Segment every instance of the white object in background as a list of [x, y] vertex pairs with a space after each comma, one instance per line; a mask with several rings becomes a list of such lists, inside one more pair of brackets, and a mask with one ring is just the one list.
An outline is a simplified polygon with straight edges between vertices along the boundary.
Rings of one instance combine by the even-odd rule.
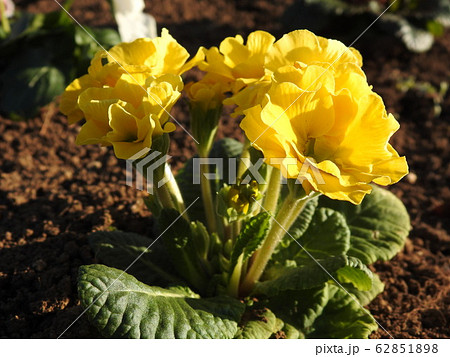
[[5, 14], [8, 19], [14, 15], [15, 7], [15, 6], [12, 0], [0, 0], [1, 1], [3, 1], [5, 9]]
[[113, 9], [115, 18], [118, 25], [119, 33], [123, 42], [130, 42], [136, 39], [145, 37], [149, 38], [153, 38], [157, 37], [157, 31], [156, 22], [153, 16], [150, 15], [143, 12], [145, 7], [144, 0], [113, 0]]

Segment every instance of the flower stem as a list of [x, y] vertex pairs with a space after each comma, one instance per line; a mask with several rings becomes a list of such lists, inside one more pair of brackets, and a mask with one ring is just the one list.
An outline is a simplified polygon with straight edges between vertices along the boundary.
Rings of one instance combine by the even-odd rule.
[[164, 208], [172, 208], [176, 209], [176, 207], [173, 201], [167, 185], [164, 184], [156, 189], [157, 196], [161, 204]]
[[239, 257], [235, 267], [234, 267], [228, 286], [228, 292], [230, 296], [238, 298], [239, 294], [239, 286], [241, 275], [243, 261], [243, 257], [242, 253], [240, 257]]
[[245, 139], [245, 141], [242, 153], [240, 157], [240, 159], [238, 167], [237, 178], [242, 178], [243, 175], [246, 170], [247, 169], [245, 164], [244, 163], [245, 159], [250, 159], [250, 154], [249, 150], [250, 146], [250, 141], [247, 139]]
[[299, 199], [290, 194], [286, 199], [283, 204], [274, 220], [264, 243], [260, 250], [255, 253], [254, 260], [241, 286], [241, 292], [244, 296], [250, 293], [256, 283], [261, 277], [267, 264], [271, 257], [276, 247], [304, 207], [308, 200], [309, 199]]
[[237, 220], [231, 223], [232, 231], [232, 238], [233, 242], [235, 242], [240, 232], [241, 228], [241, 221], [239, 220]]
[[[168, 191], [170, 192], [171, 196], [175, 203], [175, 205], [179, 212], [184, 212], [186, 208], [178, 185], [171, 171], [170, 166], [166, 164], [164, 174], [168, 179], [167, 183], [166, 183]], [[190, 219], [189, 218], [187, 214], [187, 212], [186, 212], [182, 215], [188, 220]]]
[[270, 177], [263, 204], [263, 209], [271, 213], [271, 214], [275, 214], [275, 210], [276, 210], [280, 192], [281, 186], [280, 181], [281, 183], [281, 174], [279, 169], [273, 167], [271, 172]]
[[210, 233], [216, 232], [217, 228], [215, 212], [215, 207], [211, 190], [211, 186], [209, 181], [205, 174], [208, 173], [209, 169], [208, 165], [200, 165], [200, 181], [202, 197], [208, 229]]

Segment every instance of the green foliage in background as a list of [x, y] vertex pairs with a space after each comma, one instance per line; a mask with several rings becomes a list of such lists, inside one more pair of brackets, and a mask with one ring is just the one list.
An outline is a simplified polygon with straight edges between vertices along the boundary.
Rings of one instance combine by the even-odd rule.
[[[442, 35], [446, 27], [450, 27], [450, 1], [446, 0], [300, 0], [295, 3], [284, 16], [284, 22], [289, 26], [307, 28], [315, 32], [321, 32], [328, 29], [333, 29], [337, 32], [341, 31], [351, 35], [349, 42], [353, 40], [373, 22], [373, 28], [379, 32], [388, 35], [394, 35], [401, 40], [410, 51], [417, 52], [424, 52], [430, 49], [436, 36]], [[317, 21], [318, 17], [322, 20]]]
[[84, 28], [89, 32], [90, 36], [63, 11], [58, 11], [45, 14], [33, 14], [24, 12], [16, 15], [11, 24], [11, 33], [0, 30], [0, 113], [14, 119], [28, 118], [36, 114], [41, 107], [49, 103], [58, 95], [63, 92], [65, 87], [75, 78], [86, 72], [91, 59], [100, 48], [96, 40], [106, 49], [120, 42], [120, 37], [116, 31], [108, 28], [100, 29]]

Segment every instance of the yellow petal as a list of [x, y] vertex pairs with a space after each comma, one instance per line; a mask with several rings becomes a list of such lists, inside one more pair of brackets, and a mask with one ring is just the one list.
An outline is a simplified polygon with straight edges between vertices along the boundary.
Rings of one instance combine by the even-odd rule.
[[86, 123], [82, 126], [80, 131], [76, 139], [76, 145], [97, 144], [107, 145], [109, 144], [105, 137], [109, 130], [110, 130], [109, 126], [101, 122], [95, 121], [86, 121]]
[[75, 80], [65, 89], [65, 91], [61, 97], [60, 104], [60, 111], [67, 116], [70, 124], [74, 123], [82, 119], [84, 116], [83, 112], [79, 109], [78, 102], [78, 96], [85, 90], [90, 87], [101, 87], [101, 84], [89, 75], [85, 75]]
[[109, 62], [119, 62], [122, 66], [131, 64], [132, 65], [147, 65], [147, 59], [155, 55], [157, 49], [153, 40], [146, 38], [140, 38], [132, 42], [126, 43], [122, 43], [113, 47], [109, 51], [108, 58]]
[[372, 181], [380, 185], [389, 185], [397, 182], [406, 175], [409, 171], [408, 165], [405, 157], [400, 157], [390, 144], [388, 144], [388, 151], [390, 151], [393, 156], [389, 159], [383, 160], [374, 164], [371, 174], [380, 176]]
[[169, 73], [174, 74], [180, 74], [183, 66], [189, 57], [189, 53], [169, 34], [168, 30], [164, 28], [162, 31], [162, 35], [152, 40], [156, 49], [155, 55], [147, 59], [146, 65], [150, 67], [153, 75], [160, 75]]
[[286, 65], [294, 65], [295, 62], [300, 61], [306, 64], [312, 64], [316, 62], [329, 63], [329, 66], [334, 67], [340, 64], [349, 62], [359, 66], [363, 65], [360, 54], [356, 50], [347, 48], [343, 43], [335, 40], [330, 40], [317, 36], [306, 30], [296, 30], [285, 35], [273, 45], [267, 55], [265, 64], [268, 69], [274, 72], [279, 68]]
[[108, 125], [109, 121], [108, 116], [108, 110], [110, 105], [118, 102], [119, 100], [114, 93], [114, 89], [110, 88], [90, 88], [82, 92], [78, 99], [78, 104], [80, 108], [83, 112], [85, 116], [86, 120], [90, 120], [103, 123], [103, 125]]
[[[297, 137], [297, 145], [303, 149], [303, 146], [309, 138], [315, 138], [327, 133], [334, 124], [334, 114], [332, 96], [323, 88], [316, 92], [307, 92], [302, 90], [293, 84], [284, 82], [273, 86], [269, 91], [270, 101], [273, 106], [279, 107], [273, 112], [276, 117], [267, 125], [272, 125], [279, 133], [283, 133], [286, 129], [283, 121], [283, 117], [289, 121]], [[282, 114], [275, 114], [281, 110]], [[286, 135], [290, 136], [290, 130]], [[267, 104], [266, 107], [273, 107]], [[283, 124], [283, 128], [278, 126]]]
[[366, 172], [370, 172], [371, 165], [375, 162], [391, 158], [392, 154], [388, 148], [388, 141], [392, 134], [399, 128], [399, 124], [392, 115], [386, 115], [385, 109], [382, 101], [380, 97], [374, 93], [360, 99], [358, 106], [358, 112], [355, 118], [349, 125], [344, 138], [335, 154], [335, 157], [341, 159], [344, 166], [360, 168]]
[[250, 33], [247, 40], [247, 46], [249, 50], [252, 54], [256, 54], [265, 56], [267, 52], [271, 47], [275, 41], [275, 37], [269, 33], [264, 31], [255, 31]]
[[362, 66], [362, 59], [358, 51], [352, 48], [349, 48], [341, 42], [336, 40], [331, 39], [327, 39], [319, 36], [318, 38], [322, 51], [321, 53], [323, 62], [333, 63], [333, 66], [336, 66], [342, 63], [354, 63], [355, 65]]
[[130, 103], [137, 108], [142, 102], [143, 98], [147, 96], [147, 90], [145, 86], [145, 83], [148, 76], [143, 73], [136, 73], [132, 74], [122, 74], [120, 78], [117, 82], [115, 86], [115, 95], [122, 100], [126, 102]]
[[319, 41], [316, 35], [309, 31], [305, 30], [297, 30], [284, 35], [281, 39], [280, 39], [274, 43], [267, 55], [265, 64], [268, 69], [274, 72], [279, 68], [288, 65], [293, 65], [296, 61], [301, 61], [307, 64], [315, 61], [319, 59], [320, 49]]
[[289, 149], [284, 136], [280, 136], [273, 128], [267, 126], [261, 119], [261, 112], [262, 110], [260, 106], [256, 106], [249, 109], [244, 112], [245, 116], [240, 125], [253, 145], [262, 151], [263, 151], [265, 158], [285, 158]]
[[204, 47], [200, 47], [194, 57], [192, 58], [183, 65], [177, 74], [181, 74], [180, 75], [194, 67], [199, 65], [205, 58], [206, 50]]
[[127, 160], [134, 157], [137, 154], [142, 151], [146, 152], [148, 148], [148, 146], [142, 142], [112, 142], [112, 144], [114, 148], [114, 152], [117, 158]]
[[371, 186], [364, 182], [350, 186], [344, 186], [340, 181], [339, 177], [334, 176], [339, 174], [336, 166], [332, 168], [332, 163], [328, 163], [321, 166], [334, 173], [334, 175], [320, 169], [320, 178], [318, 178], [317, 172], [312, 169], [309, 169], [310, 177], [308, 180], [309, 184], [312, 186], [314, 191], [320, 192], [332, 199], [343, 200], [348, 201], [354, 204], [360, 204], [365, 195], [371, 192]]
[[132, 142], [136, 141], [137, 137], [137, 123], [136, 125], [137, 118], [126, 110], [123, 106], [123, 103], [116, 103], [109, 106], [109, 125], [112, 129], [107, 135], [107, 139], [111, 142], [117, 142], [121, 141], [126, 142]]
[[209, 75], [221, 76], [230, 80], [234, 80], [234, 76], [233, 76], [231, 68], [225, 64], [225, 60], [223, 55], [219, 51], [218, 47], [213, 47], [205, 51], [206, 61], [199, 64], [199, 68], [204, 71], [207, 71]]
[[224, 100], [222, 104], [229, 105], [237, 105], [237, 107], [231, 116], [235, 117], [244, 113], [244, 111], [258, 104], [262, 103], [263, 99], [265, 95], [269, 89], [271, 84], [269, 81], [258, 81], [248, 86], [232, 96]]
[[249, 49], [243, 44], [243, 38], [239, 34], [234, 37], [228, 37], [222, 41], [219, 48], [220, 52], [224, 55], [224, 60], [226, 65], [232, 68], [233, 67], [244, 61], [249, 57], [250, 53]]

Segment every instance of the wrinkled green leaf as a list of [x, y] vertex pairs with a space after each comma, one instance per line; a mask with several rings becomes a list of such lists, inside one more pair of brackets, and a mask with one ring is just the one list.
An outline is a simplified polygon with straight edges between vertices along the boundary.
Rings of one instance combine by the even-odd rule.
[[367, 291], [363, 291], [359, 290], [352, 286], [345, 286], [345, 289], [350, 293], [356, 297], [363, 307], [369, 304], [376, 296], [383, 292], [384, 288], [384, 286], [377, 274], [373, 274], [372, 288], [371, 289]]
[[373, 274], [367, 267], [367, 266], [358, 259], [353, 257], [347, 257], [347, 265], [343, 267], [338, 269], [335, 275], [339, 282], [344, 283], [349, 283], [353, 285], [356, 289], [364, 291], [368, 291], [372, 289]]
[[[168, 258], [166, 253], [158, 243], [152, 245], [153, 241], [149, 238], [138, 234], [120, 231], [98, 231], [90, 234], [88, 238], [90, 245], [96, 256], [103, 264], [123, 270], [129, 268], [127, 272], [145, 283], [180, 283], [180, 278], [176, 277], [172, 267], [167, 262]], [[135, 259], [140, 256], [138, 260]]]
[[176, 288], [164, 289], [143, 284], [131, 276], [119, 270], [101, 265], [90, 265], [80, 267], [78, 286], [81, 303], [91, 321], [104, 336], [111, 337], [142, 338], [232, 338], [238, 330], [238, 323], [244, 310], [244, 305], [237, 300], [227, 297], [216, 297], [208, 299], [201, 299], [186, 288]]
[[315, 288], [298, 291], [287, 290], [282, 292], [278, 295], [272, 297], [268, 300], [267, 305], [274, 313], [286, 323], [291, 325], [294, 328], [305, 333], [309, 331], [309, 329], [317, 318], [321, 315], [330, 298], [330, 291], [325, 287], [324, 283]]
[[[299, 291], [286, 291], [275, 297], [270, 298], [267, 303], [270, 309], [287, 324], [289, 324], [308, 338], [366, 338], [378, 327], [369, 312], [361, 307], [379, 293], [383, 286], [377, 277], [373, 288], [370, 292], [360, 292], [352, 287], [346, 287], [346, 290], [354, 296], [349, 296], [344, 290], [332, 283], [326, 283], [316, 288]], [[361, 299], [359, 304], [352, 298]], [[330, 322], [331, 327], [327, 326], [327, 321]]]
[[285, 338], [288, 339], [301, 339], [305, 338], [305, 335], [300, 331], [293, 326], [287, 323], [284, 323], [282, 330], [285, 334]]
[[364, 264], [371, 264], [378, 260], [388, 260], [394, 257], [402, 248], [408, 235], [410, 228], [410, 221], [409, 216], [403, 204], [397, 197], [387, 190], [374, 186], [371, 194], [366, 196], [360, 205], [354, 205], [347, 202], [332, 200], [322, 196], [319, 201], [320, 206], [329, 207], [343, 214], [351, 231], [350, 248], [347, 254], [359, 258]]
[[273, 258], [274, 262], [282, 264], [288, 260], [294, 261], [299, 265], [305, 264], [311, 261], [310, 254], [316, 259], [322, 259], [334, 255], [345, 254], [348, 250], [350, 246], [350, 230], [347, 225], [345, 218], [340, 213], [328, 208], [321, 208], [316, 210], [306, 230], [304, 227], [308, 222], [304, 220], [305, 216], [300, 217], [290, 230], [291, 237], [287, 234], [285, 239], [292, 240], [290, 244], [279, 248], [278, 252]]
[[265, 238], [270, 227], [270, 214], [266, 212], [262, 212], [247, 221], [237, 238], [231, 254], [230, 265], [230, 271], [232, 272], [239, 258], [242, 253], [243, 257], [242, 263], [244, 262], [261, 246]]
[[[310, 289], [321, 285], [334, 277], [340, 280], [339, 270], [345, 267], [343, 275], [345, 278], [345, 282], [349, 282], [358, 287], [367, 287], [371, 281], [373, 273], [361, 262], [356, 258], [339, 255], [340, 256], [331, 257], [324, 259], [319, 259], [303, 266], [292, 268], [286, 268], [280, 272], [279, 277], [272, 280], [265, 281], [257, 284], [252, 293], [255, 295], [275, 296], [286, 290], [301, 290]], [[349, 273], [354, 270], [362, 272], [360, 273]]]
[[260, 311], [251, 310], [249, 314], [250, 315], [250, 320], [246, 321], [244, 325], [238, 332], [235, 338], [240, 339], [267, 339], [279, 330], [275, 314], [268, 309], [265, 308]]
[[327, 284], [327, 289], [329, 289], [329, 295], [333, 296], [328, 302], [321, 315], [316, 319], [312, 328], [312, 332], [307, 335], [308, 338], [367, 338], [371, 333], [377, 329], [377, 324], [369, 311], [363, 308], [350, 296], [346, 292], [340, 288], [331, 284]]

